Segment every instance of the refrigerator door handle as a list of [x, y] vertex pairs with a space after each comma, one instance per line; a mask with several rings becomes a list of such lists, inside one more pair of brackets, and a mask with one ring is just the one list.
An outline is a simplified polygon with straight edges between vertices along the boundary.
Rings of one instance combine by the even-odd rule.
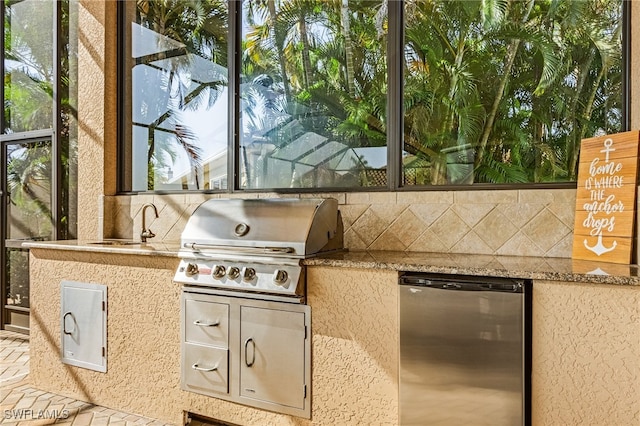
[[402, 285], [410, 285], [420, 287], [459, 291], [490, 291], [497, 292], [520, 293], [523, 291], [523, 283], [516, 281], [505, 283], [485, 283], [481, 282], [471, 283], [456, 281], [449, 281], [433, 280], [425, 278], [406, 276], [402, 276], [400, 283]]

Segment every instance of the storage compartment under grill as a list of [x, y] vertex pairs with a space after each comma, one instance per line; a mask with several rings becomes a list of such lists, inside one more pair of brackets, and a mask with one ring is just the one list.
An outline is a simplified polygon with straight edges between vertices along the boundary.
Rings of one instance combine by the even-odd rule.
[[[295, 304], [217, 295], [215, 290], [201, 288], [185, 287], [182, 293], [182, 359], [181, 387], [185, 390], [281, 413], [310, 418], [310, 396], [308, 391], [311, 379], [311, 340], [310, 336], [311, 318], [310, 306]], [[224, 317], [228, 311], [228, 322]]]

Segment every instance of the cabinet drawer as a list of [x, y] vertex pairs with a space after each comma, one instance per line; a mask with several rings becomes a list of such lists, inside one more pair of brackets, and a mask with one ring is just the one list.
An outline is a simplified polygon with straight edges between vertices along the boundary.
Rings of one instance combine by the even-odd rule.
[[182, 356], [183, 360], [182, 365], [182, 389], [199, 393], [209, 394], [217, 392], [225, 394], [229, 392], [228, 355], [228, 349], [185, 343], [182, 347], [183, 352]]
[[195, 343], [218, 346], [228, 348], [229, 310], [229, 305], [201, 300], [185, 299], [184, 311], [185, 319], [184, 327], [185, 341], [189, 343]]

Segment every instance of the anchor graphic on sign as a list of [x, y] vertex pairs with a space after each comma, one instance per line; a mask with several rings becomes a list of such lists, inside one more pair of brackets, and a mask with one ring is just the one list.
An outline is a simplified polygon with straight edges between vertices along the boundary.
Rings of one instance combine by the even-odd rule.
[[585, 248], [593, 252], [598, 256], [599, 256], [605, 253], [612, 251], [616, 248], [617, 244], [617, 241], [613, 241], [612, 246], [608, 248], [603, 245], [602, 238], [602, 233], [598, 234], [598, 239], [597, 244], [591, 247], [587, 244], [587, 239], [585, 239], [583, 243], [584, 243]]

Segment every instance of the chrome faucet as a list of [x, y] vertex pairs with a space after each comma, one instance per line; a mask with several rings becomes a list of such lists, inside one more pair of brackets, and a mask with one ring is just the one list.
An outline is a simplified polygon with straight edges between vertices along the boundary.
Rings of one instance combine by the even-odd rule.
[[159, 217], [157, 209], [155, 205], [151, 203], [143, 205], [142, 212], [142, 230], [140, 235], [141, 239], [141, 242], [146, 242], [148, 238], [152, 238], [156, 236], [151, 230], [146, 227], [146, 211], [149, 207], [153, 208], [154, 213], [156, 218]]

